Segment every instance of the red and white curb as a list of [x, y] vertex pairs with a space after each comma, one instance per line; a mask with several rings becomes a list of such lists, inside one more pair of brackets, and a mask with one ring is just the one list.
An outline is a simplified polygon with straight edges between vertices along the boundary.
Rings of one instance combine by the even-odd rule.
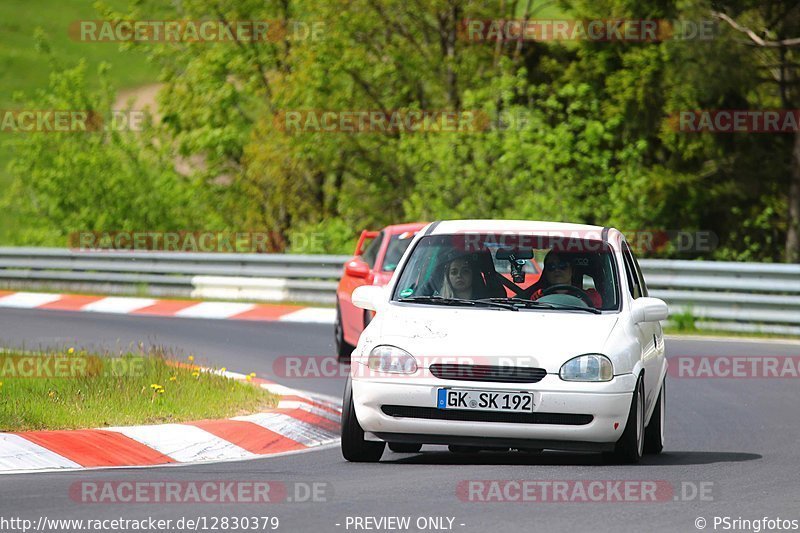
[[12, 308], [35, 309], [121, 314], [127, 315], [260, 321], [273, 321], [334, 324], [335, 310], [331, 308], [323, 308], [235, 302], [176, 300], [164, 300], [136, 297], [108, 297], [102, 296], [0, 291], [0, 308]]
[[[261, 413], [227, 419], [182, 423], [80, 430], [38, 431], [15, 433], [0, 433], [0, 474], [104, 468], [161, 466], [243, 460], [302, 451], [339, 442], [341, 403], [334, 398], [295, 390], [256, 377], [253, 382], [265, 389], [281, 396], [277, 407]], [[246, 376], [238, 373], [215, 371], [228, 377], [245, 380]]]

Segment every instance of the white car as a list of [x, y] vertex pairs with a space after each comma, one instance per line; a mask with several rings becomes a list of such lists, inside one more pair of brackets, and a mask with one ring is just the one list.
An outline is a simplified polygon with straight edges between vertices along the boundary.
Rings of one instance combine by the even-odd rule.
[[660, 321], [668, 317], [668, 306], [661, 300], [649, 297], [641, 270], [622, 233], [612, 228], [560, 223], [521, 221], [463, 220], [431, 223], [416, 235], [387, 287], [363, 286], [353, 291], [352, 302], [377, 314], [361, 336], [351, 358], [351, 371], [344, 392], [341, 448], [348, 461], [371, 462], [380, 460], [387, 441], [394, 452], [418, 452], [423, 444], [446, 444], [455, 452], [502, 448], [529, 451], [552, 449], [606, 452], [607, 457], [617, 462], [636, 463], [645, 452], [660, 453], [664, 440], [666, 358]]

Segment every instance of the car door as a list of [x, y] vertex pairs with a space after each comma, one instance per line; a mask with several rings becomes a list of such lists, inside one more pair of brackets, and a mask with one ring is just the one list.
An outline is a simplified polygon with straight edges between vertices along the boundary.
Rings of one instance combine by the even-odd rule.
[[354, 289], [363, 285], [372, 285], [374, 280], [374, 272], [375, 264], [385, 236], [385, 232], [381, 231], [366, 247], [359, 258], [369, 267], [370, 271], [366, 277], [353, 277], [345, 275], [341, 284], [342, 290], [345, 294], [340, 299], [340, 305], [345, 339], [349, 342], [354, 344], [362, 332], [364, 323], [364, 311], [352, 305], [351, 296]]
[[[646, 411], [649, 412], [657, 397], [661, 372], [661, 363], [663, 356], [663, 342], [660, 323], [656, 322], [642, 322], [634, 326], [641, 347], [643, 364], [645, 372], [645, 391]], [[647, 290], [642, 278], [640, 269], [627, 243], [622, 241], [622, 252], [631, 301], [647, 296]]]

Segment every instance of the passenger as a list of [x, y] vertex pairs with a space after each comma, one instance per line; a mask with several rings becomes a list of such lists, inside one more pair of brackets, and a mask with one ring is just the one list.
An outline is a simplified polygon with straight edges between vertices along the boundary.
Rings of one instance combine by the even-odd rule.
[[441, 292], [441, 296], [445, 298], [450, 298], [473, 299], [482, 297], [478, 295], [480, 284], [480, 274], [477, 268], [469, 258], [463, 256], [454, 259], [445, 265]]
[[[542, 297], [544, 290], [555, 285], [573, 285], [573, 265], [568, 255], [552, 250], [546, 255], [544, 262], [544, 269], [542, 275], [544, 282], [543, 286], [531, 296], [531, 300], [536, 300]], [[602, 308], [602, 299], [599, 293], [594, 289], [591, 288], [586, 290], [580, 289], [589, 296], [595, 308]], [[556, 293], [562, 293], [569, 294], [567, 291], [556, 291]]]

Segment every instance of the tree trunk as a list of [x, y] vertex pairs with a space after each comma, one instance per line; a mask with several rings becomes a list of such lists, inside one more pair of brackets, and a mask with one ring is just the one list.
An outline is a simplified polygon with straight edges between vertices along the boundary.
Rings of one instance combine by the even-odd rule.
[[795, 133], [794, 141], [791, 160], [791, 178], [789, 190], [788, 228], [785, 252], [786, 262], [791, 263], [796, 263], [800, 262], [800, 131]]

